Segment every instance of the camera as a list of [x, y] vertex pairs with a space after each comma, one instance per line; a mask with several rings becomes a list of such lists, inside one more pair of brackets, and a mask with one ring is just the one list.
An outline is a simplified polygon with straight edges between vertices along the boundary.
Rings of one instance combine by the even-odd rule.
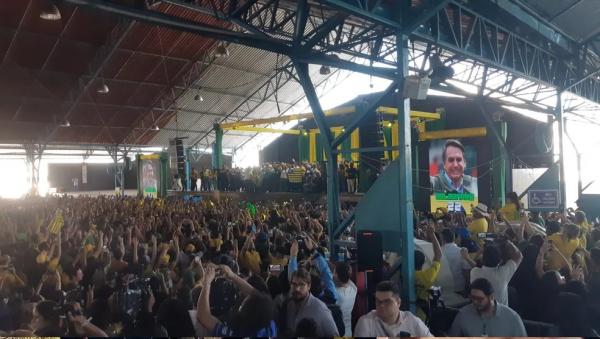
[[135, 318], [142, 309], [149, 299], [150, 293], [148, 290], [152, 284], [152, 277], [148, 277], [146, 278], [141, 278], [130, 281], [117, 292], [116, 295], [115, 301], [118, 308], [125, 313]]

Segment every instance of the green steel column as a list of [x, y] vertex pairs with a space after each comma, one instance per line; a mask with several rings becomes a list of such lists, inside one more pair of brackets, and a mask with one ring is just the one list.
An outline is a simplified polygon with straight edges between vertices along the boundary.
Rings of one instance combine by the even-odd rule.
[[309, 160], [309, 138], [307, 132], [304, 130], [302, 130], [300, 135], [298, 135], [298, 147], [299, 155], [298, 157], [300, 162], [308, 162]]
[[558, 122], [559, 149], [559, 183], [560, 205], [561, 211], [565, 211], [567, 207], [566, 204], [566, 182], [564, 164], [564, 124], [562, 98], [563, 93], [559, 91], [557, 94], [557, 98], [556, 111], [555, 115]]
[[[505, 199], [507, 186], [507, 182], [506, 180], [508, 164], [507, 154], [502, 143], [495, 136], [489, 136], [492, 141], [492, 156], [494, 160], [492, 163], [493, 183], [493, 191], [494, 203], [498, 204], [498, 206], [503, 206], [505, 203]], [[495, 127], [503, 141], [506, 141], [507, 135], [507, 123], [503, 121], [495, 123]]]
[[424, 187], [428, 186], [428, 183], [420, 184], [419, 179], [420, 175], [419, 156], [419, 152], [418, 133], [415, 131], [413, 132], [411, 127], [412, 158], [412, 167], [413, 181], [413, 185], [417, 186], [417, 190], [413, 193], [414, 201], [419, 202], [421, 201], [422, 191], [420, 187]]
[[217, 125], [214, 126], [216, 137], [215, 135], [215, 140], [213, 148], [212, 157], [213, 170], [214, 169], [222, 169], [223, 166], [222, 149], [223, 130]]
[[402, 279], [403, 299], [409, 303], [410, 310], [414, 312], [416, 308], [416, 299], [414, 279], [415, 270], [414, 261], [413, 208], [411, 137], [410, 102], [410, 98], [403, 98], [403, 90], [405, 83], [405, 79], [408, 75], [408, 36], [398, 33], [396, 38], [397, 48], [398, 93], [396, 96], [398, 111], [398, 137], [399, 155], [398, 159], [399, 163], [399, 205], [401, 236], [403, 237], [397, 243], [397, 252], [400, 253], [402, 260]]

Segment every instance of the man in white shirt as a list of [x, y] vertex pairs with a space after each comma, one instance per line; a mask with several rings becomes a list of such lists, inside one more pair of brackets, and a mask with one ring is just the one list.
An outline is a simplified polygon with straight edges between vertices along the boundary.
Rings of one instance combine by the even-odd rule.
[[340, 333], [340, 335], [347, 337], [352, 337], [352, 332], [351, 319], [357, 293], [357, 286], [350, 280], [351, 268], [346, 262], [338, 262], [336, 265], [335, 270], [333, 275], [338, 297], [336, 304], [338, 304], [342, 312], [343, 320], [345, 328], [345, 333]]
[[502, 257], [502, 252], [497, 244], [486, 244], [483, 253], [483, 264], [482, 268], [476, 267], [471, 270], [470, 283], [480, 278], [484, 278], [490, 282], [495, 292], [495, 299], [497, 302], [507, 306], [509, 305], [508, 294], [508, 284], [521, 262], [522, 258], [522, 254], [514, 244], [508, 240], [504, 240], [506, 249], [510, 258], [505, 264], [501, 265]]
[[398, 287], [392, 281], [382, 281], [376, 287], [375, 299], [376, 305], [376, 309], [361, 317], [358, 321], [354, 334], [355, 337], [410, 337], [429, 337], [433, 336], [425, 324], [417, 317], [411, 313], [400, 310], [401, 301]]
[[443, 244], [442, 248], [442, 253], [449, 265], [453, 277], [454, 285], [454, 292], [463, 293], [466, 287], [465, 282], [465, 276], [471, 268], [470, 264], [461, 256], [461, 248], [456, 245], [455, 240], [455, 236], [452, 230], [446, 228], [441, 231], [441, 239]]

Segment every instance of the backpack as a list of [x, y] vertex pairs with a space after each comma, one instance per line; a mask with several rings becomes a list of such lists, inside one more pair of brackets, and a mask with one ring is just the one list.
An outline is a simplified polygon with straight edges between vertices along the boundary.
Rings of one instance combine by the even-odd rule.
[[[339, 305], [335, 304], [325, 304], [331, 313], [337, 329], [340, 336], [343, 336], [345, 332], [345, 325], [343, 319], [343, 314]], [[285, 334], [285, 331], [287, 331], [287, 306], [291, 299], [287, 297], [279, 309], [279, 313], [277, 325], [280, 335]]]
[[343, 319], [343, 314], [341, 309], [339, 305], [335, 304], [327, 304], [328, 309], [330, 310], [334, 321], [338, 330], [339, 336], [345, 336], [345, 325]]

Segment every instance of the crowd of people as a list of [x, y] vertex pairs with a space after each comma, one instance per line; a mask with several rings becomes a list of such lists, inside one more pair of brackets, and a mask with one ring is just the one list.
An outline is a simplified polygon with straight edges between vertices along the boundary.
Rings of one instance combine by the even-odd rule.
[[427, 321], [433, 321], [436, 315], [431, 302], [431, 293], [440, 283], [437, 279], [443, 263], [447, 264], [454, 283], [444, 287], [455, 293], [469, 297], [472, 303], [460, 309], [447, 333], [453, 336], [526, 336], [524, 322], [545, 327], [551, 335], [576, 336], [597, 336], [600, 331], [600, 226], [597, 220], [589, 223], [584, 212], [570, 209], [568, 213], [528, 213], [522, 209], [516, 195], [513, 191], [507, 197], [507, 204], [497, 212], [487, 208], [485, 204], [478, 204], [469, 217], [464, 213], [453, 213], [421, 214], [421, 222], [416, 229], [417, 236], [432, 243], [434, 255], [429, 266], [424, 268], [426, 258], [423, 252], [415, 252], [415, 280], [419, 308], [417, 314]]
[[[441, 211], [434, 213], [416, 213], [415, 236], [432, 244], [434, 255], [429, 259], [422, 250], [415, 253], [415, 285], [418, 301], [417, 313], [408, 312], [400, 296], [399, 284], [388, 271], [373, 291], [374, 309], [353, 317], [358, 292], [356, 275], [349, 260], [336, 262], [329, 256], [325, 205], [303, 201], [284, 202], [243, 202], [225, 199], [190, 202], [180, 200], [121, 197], [63, 197], [0, 201], [0, 292], [4, 301], [0, 305], [0, 329], [2, 334], [28, 336], [302, 336], [424, 336], [449, 334], [455, 336], [526, 336], [525, 321], [533, 320], [556, 325], [557, 335], [590, 336], [600, 323], [600, 230], [579, 211], [570, 214], [526, 215], [515, 200], [496, 213], [482, 204], [475, 207], [471, 215]], [[430, 302], [441, 270], [446, 263], [452, 269], [454, 291], [473, 301], [449, 317], [451, 324], [446, 329], [435, 324], [440, 308]], [[543, 221], [547, 234], [534, 225]], [[350, 211], [345, 209], [340, 212], [344, 218]]]
[[[277, 162], [273, 163], [265, 163], [258, 167], [238, 168], [225, 168], [218, 170], [206, 168], [198, 170], [193, 167], [191, 175], [191, 191], [218, 191], [274, 192], [320, 193], [326, 191], [326, 177], [324, 164], [292, 161], [292, 163]], [[343, 160], [338, 165], [338, 172], [340, 180], [340, 192], [356, 193], [358, 189], [358, 171], [354, 163], [350, 161]]]

